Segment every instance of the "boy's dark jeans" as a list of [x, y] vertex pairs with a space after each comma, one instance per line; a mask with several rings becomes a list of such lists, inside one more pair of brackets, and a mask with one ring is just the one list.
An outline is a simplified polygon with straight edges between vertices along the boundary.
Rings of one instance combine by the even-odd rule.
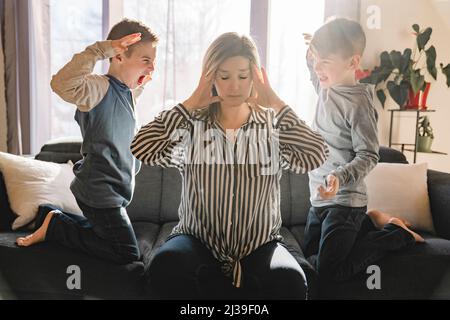
[[155, 299], [293, 299], [305, 300], [307, 293], [306, 277], [301, 267], [285, 245], [277, 241], [271, 241], [261, 246], [241, 260], [243, 276], [241, 288], [235, 288], [232, 284], [232, 280], [222, 273], [220, 264], [210, 251], [201, 241], [190, 235], [180, 234], [171, 237], [157, 250], [146, 274], [148, 281], [148, 290]]
[[140, 259], [140, 255], [135, 234], [125, 208], [121, 207], [117, 208], [99, 209], [90, 207], [77, 200], [79, 206], [83, 213], [84, 217], [68, 213], [63, 213], [57, 208], [51, 205], [40, 205], [37, 220], [42, 222], [47, 213], [53, 210], [60, 211], [54, 215], [51, 220], [46, 235], [46, 240], [57, 242], [67, 247], [78, 249], [88, 254], [122, 264], [129, 263]]
[[380, 230], [376, 229], [366, 212], [368, 207], [354, 208], [336, 205], [323, 207], [311, 207], [308, 216], [305, 231], [305, 256], [315, 265], [320, 277], [328, 280], [343, 281], [364, 270], [370, 265], [381, 258], [389, 251], [400, 249], [415, 243], [414, 237], [404, 229], [394, 224], [387, 224]]

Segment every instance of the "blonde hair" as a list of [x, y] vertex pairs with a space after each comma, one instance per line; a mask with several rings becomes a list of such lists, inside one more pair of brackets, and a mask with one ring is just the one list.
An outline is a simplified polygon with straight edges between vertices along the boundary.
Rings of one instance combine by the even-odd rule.
[[[229, 32], [221, 35], [213, 41], [206, 51], [203, 61], [202, 70], [208, 75], [216, 73], [219, 67], [226, 59], [238, 56], [240, 56], [248, 59], [250, 63], [250, 70], [253, 63], [260, 69], [260, 59], [256, 45], [252, 38], [246, 35], [241, 35], [235, 32]], [[220, 103], [214, 103], [203, 109], [202, 112], [207, 112], [210, 117], [214, 118]]]

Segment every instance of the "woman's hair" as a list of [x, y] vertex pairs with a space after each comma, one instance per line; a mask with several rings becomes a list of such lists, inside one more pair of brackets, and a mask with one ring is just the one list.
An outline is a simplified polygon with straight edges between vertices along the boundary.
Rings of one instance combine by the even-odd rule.
[[[215, 74], [220, 66], [226, 59], [238, 56], [240, 56], [248, 59], [250, 63], [250, 71], [253, 63], [259, 68], [260, 66], [260, 60], [257, 48], [255, 43], [251, 37], [246, 35], [241, 35], [235, 32], [229, 32], [221, 35], [211, 43], [204, 56], [202, 70], [206, 71], [206, 75]], [[210, 116], [215, 117], [219, 103], [214, 103], [207, 108], [201, 109], [209, 113]], [[213, 94], [217, 95], [217, 92], [213, 86]]]

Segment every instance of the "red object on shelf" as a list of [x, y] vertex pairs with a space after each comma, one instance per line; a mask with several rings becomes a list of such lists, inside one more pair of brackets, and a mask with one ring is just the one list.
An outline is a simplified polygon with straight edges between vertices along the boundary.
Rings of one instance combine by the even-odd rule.
[[371, 70], [365, 70], [357, 69], [359, 70], [355, 70], [355, 76], [356, 80], [360, 80], [365, 78], [369, 76], [370, 76], [371, 72]]
[[427, 109], [427, 105], [426, 104], [427, 98], [430, 88], [430, 83], [427, 82], [424, 91], [419, 90], [415, 96], [412, 89], [409, 89], [408, 95], [408, 99], [405, 107], [408, 109]]

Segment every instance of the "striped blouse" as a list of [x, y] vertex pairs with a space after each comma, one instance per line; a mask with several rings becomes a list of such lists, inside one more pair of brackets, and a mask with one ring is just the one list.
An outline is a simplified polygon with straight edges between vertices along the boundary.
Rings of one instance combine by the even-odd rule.
[[175, 167], [180, 171], [182, 178], [181, 200], [178, 212], [180, 219], [171, 234], [188, 234], [196, 237], [206, 246], [221, 263], [223, 273], [232, 277], [233, 285], [240, 288], [242, 275], [240, 260], [262, 245], [273, 240], [281, 240], [280, 181], [283, 169], [289, 169], [296, 173], [305, 173], [318, 167], [326, 160], [328, 150], [321, 136], [309, 128], [294, 112], [289, 106], [285, 106], [276, 115], [273, 109], [251, 108], [251, 113], [246, 123], [236, 130], [224, 131], [220, 124], [206, 113], [197, 110], [189, 112], [181, 103], [171, 109], [163, 111], [151, 122], [139, 130], [131, 145], [131, 150], [135, 157], [148, 165], [157, 165], [163, 167]]

